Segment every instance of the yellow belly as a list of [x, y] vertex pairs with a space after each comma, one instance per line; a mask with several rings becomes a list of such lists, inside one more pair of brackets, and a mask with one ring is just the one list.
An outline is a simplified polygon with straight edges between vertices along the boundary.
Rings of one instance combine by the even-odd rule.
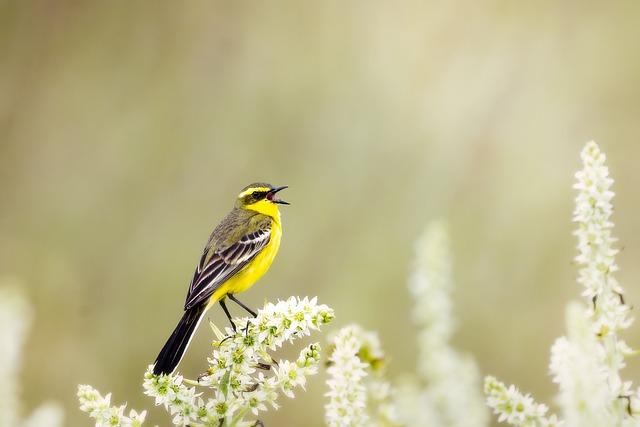
[[250, 288], [257, 281], [264, 275], [271, 265], [279, 249], [282, 232], [280, 224], [274, 220], [269, 242], [265, 247], [248, 265], [226, 281], [215, 291], [207, 306], [207, 309], [223, 298], [229, 293], [234, 294], [243, 292]]

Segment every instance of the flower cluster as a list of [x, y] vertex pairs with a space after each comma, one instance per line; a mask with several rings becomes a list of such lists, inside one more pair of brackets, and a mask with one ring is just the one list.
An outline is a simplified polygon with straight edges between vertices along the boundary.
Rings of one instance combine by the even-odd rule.
[[535, 403], [531, 396], [520, 393], [516, 387], [512, 385], [507, 388], [504, 384], [493, 377], [489, 376], [485, 378], [485, 392], [487, 396], [487, 405], [495, 410], [494, 411], [498, 416], [498, 420], [513, 425], [525, 427], [557, 427], [561, 424], [555, 415], [546, 416], [548, 409], [546, 405]]
[[[614, 258], [618, 251], [614, 246], [616, 240], [612, 235], [613, 224], [611, 220], [613, 209], [611, 202], [614, 194], [611, 190], [612, 181], [605, 163], [606, 158], [595, 142], [588, 142], [581, 153], [583, 169], [577, 173], [574, 188], [578, 190], [573, 218], [579, 228], [574, 232], [578, 239], [576, 263], [580, 266], [578, 282], [584, 286], [585, 303], [573, 303], [568, 306], [566, 322], [567, 336], [557, 339], [552, 348], [550, 367], [554, 382], [559, 385], [560, 392], [557, 400], [562, 409], [564, 425], [568, 427], [598, 427], [606, 425], [627, 426], [638, 426], [639, 390], [632, 390], [631, 382], [622, 381], [619, 371], [625, 366], [624, 359], [633, 352], [617, 334], [631, 325], [632, 320], [629, 316], [629, 307], [625, 305], [622, 288], [613, 276], [618, 268]], [[500, 419], [515, 425], [526, 425], [522, 418], [513, 417], [507, 408], [514, 408], [517, 402], [516, 396], [509, 393], [495, 394], [492, 388], [487, 388], [488, 403], [499, 415]], [[490, 377], [487, 382], [491, 384], [498, 383]]]
[[[308, 335], [334, 319], [333, 311], [325, 305], [318, 305], [316, 299], [290, 297], [288, 300], [266, 305], [254, 320], [240, 319], [238, 324], [247, 324], [247, 330], [235, 332], [227, 327], [225, 336], [214, 327], [214, 331], [220, 341], [214, 344], [215, 348], [212, 356], [209, 360], [210, 366], [206, 374], [200, 378], [199, 383], [204, 386], [214, 387], [218, 390], [217, 401], [217, 415], [231, 425], [233, 420], [242, 419], [249, 412], [256, 415], [261, 411], [266, 411], [267, 405], [278, 408], [276, 401], [279, 391], [288, 397], [293, 397], [293, 389], [298, 386], [304, 387], [307, 376], [317, 373], [320, 345], [312, 344], [302, 350], [297, 362], [281, 361], [275, 364], [269, 353], [281, 347], [285, 342]], [[268, 370], [272, 370], [274, 374], [268, 378], [265, 374]]]
[[606, 156], [592, 140], [584, 148], [581, 153], [583, 169], [574, 174], [577, 181], [573, 188], [579, 191], [575, 201], [573, 220], [579, 225], [574, 234], [579, 238], [577, 247], [579, 252], [575, 259], [581, 267], [578, 282], [585, 286], [584, 296], [591, 298], [600, 295], [607, 290], [613, 290], [622, 294], [622, 290], [610, 274], [618, 270], [615, 260], [615, 256], [618, 252], [613, 246], [616, 240], [611, 233], [614, 226], [610, 219], [613, 212], [611, 201], [614, 196], [611, 187], [614, 181], [609, 175], [609, 170], [605, 164]]
[[[231, 384], [231, 369], [228, 375], [223, 376], [217, 384], [207, 381], [208, 386], [213, 392], [213, 398], [203, 398], [203, 392], [198, 392], [196, 386], [203, 385], [186, 380], [181, 375], [153, 375], [151, 365], [145, 376], [144, 388], [147, 395], [154, 397], [156, 405], [161, 405], [171, 414], [173, 424], [177, 426], [203, 425], [208, 426], [256, 426], [256, 420], [247, 421], [246, 417], [252, 415], [257, 416], [260, 412], [268, 410], [267, 404], [277, 410], [278, 406], [277, 401], [279, 391], [288, 397], [294, 398], [293, 389], [297, 386], [305, 387], [306, 377], [316, 373], [319, 360], [319, 344], [311, 344], [303, 349], [295, 362], [285, 360], [279, 362], [277, 366], [271, 368], [274, 372], [272, 376], [265, 376], [261, 371], [256, 375], [249, 375], [243, 386], [238, 383]], [[185, 381], [197, 385], [189, 387]], [[253, 368], [252, 374], [257, 368]]]
[[[304, 388], [307, 377], [317, 373], [320, 356], [320, 347], [317, 343], [305, 346], [296, 361], [282, 360], [276, 362], [269, 353], [278, 349], [286, 342], [309, 335], [334, 319], [333, 310], [325, 305], [317, 304], [316, 299], [291, 297], [287, 300], [268, 304], [258, 312], [256, 318], [235, 319], [236, 324], [248, 325], [243, 329], [236, 332], [228, 328], [222, 332], [212, 324], [216, 338], [208, 370], [195, 381], [189, 380], [178, 374], [154, 375], [150, 366], [145, 375], [143, 386], [146, 395], [153, 397], [156, 404], [168, 411], [173, 425], [184, 426], [248, 427], [257, 425], [256, 416], [270, 408], [278, 408], [277, 400], [280, 393], [292, 399], [296, 387]], [[88, 409], [104, 410], [105, 415], [111, 411], [115, 423], [110, 425], [133, 425], [123, 418], [124, 407], [109, 408], [109, 394], [106, 399], [98, 400], [99, 406], [86, 406], [86, 398], [80, 402]], [[88, 388], [81, 388], [79, 393], [92, 391]], [[142, 422], [145, 413], [138, 417]]]
[[[412, 318], [419, 329], [418, 336], [418, 366], [419, 378], [406, 379], [401, 386], [404, 392], [397, 395], [398, 405], [403, 408], [402, 419], [406, 424], [411, 425], [419, 419], [429, 418], [429, 424], [436, 425], [474, 427], [487, 425], [487, 412], [482, 398], [479, 372], [473, 360], [469, 357], [460, 353], [449, 344], [455, 327], [452, 312], [451, 294], [453, 286], [451, 259], [448, 234], [444, 225], [436, 222], [431, 224], [418, 242], [414, 272], [409, 283], [409, 289], [415, 302]], [[459, 417], [461, 411], [465, 413], [465, 417]]]
[[408, 375], [393, 386], [384, 379], [385, 359], [377, 335], [354, 325], [343, 328], [331, 341], [333, 351], [330, 356], [328, 373], [329, 401], [325, 408], [325, 420], [330, 427], [355, 426], [371, 426], [389, 427], [423, 425], [465, 427], [483, 427], [487, 425], [488, 415], [482, 398], [480, 378], [476, 365], [472, 359], [456, 351], [450, 344], [454, 329], [451, 296], [453, 286], [449, 242], [445, 227], [439, 223], [432, 223], [417, 243], [417, 255], [413, 274], [409, 282], [409, 289], [415, 303], [413, 314], [414, 321], [418, 327], [418, 375]]
[[332, 341], [334, 348], [329, 359], [330, 366], [327, 370], [329, 377], [327, 381], [329, 402], [325, 408], [325, 416], [327, 424], [331, 427], [358, 427], [367, 425], [368, 419], [366, 411], [366, 389], [363, 381], [367, 374], [366, 370], [367, 364], [362, 361], [358, 355], [362, 347], [362, 330], [356, 324], [341, 329]]
[[111, 393], [103, 397], [97, 390], [87, 385], [79, 385], [77, 394], [80, 404], [80, 410], [89, 414], [90, 417], [96, 419], [96, 427], [116, 426], [131, 427], [138, 427], [142, 425], [146, 416], [146, 411], [138, 413], [134, 410], [130, 411], [129, 415], [125, 415], [126, 404], [119, 406], [110, 406]]
[[569, 305], [567, 312], [567, 337], [560, 337], [553, 346], [550, 369], [560, 389], [559, 401], [562, 405], [566, 422], [570, 426], [597, 426], [607, 423], [620, 425], [631, 417], [636, 401], [635, 393], [631, 392], [631, 383], [622, 381], [620, 371], [625, 365], [624, 358], [633, 352], [617, 334], [631, 325], [632, 320], [629, 316], [629, 307], [624, 304], [623, 291], [613, 275], [618, 269], [615, 259], [618, 250], [613, 246], [616, 240], [612, 235], [613, 224], [611, 220], [613, 209], [611, 202], [614, 194], [611, 190], [612, 181], [605, 163], [606, 157], [594, 142], [588, 142], [581, 154], [583, 169], [576, 174], [577, 182], [574, 187], [578, 192], [573, 218], [579, 228], [574, 232], [578, 239], [578, 254], [575, 260], [580, 267], [578, 280], [584, 287], [583, 295], [586, 299], [586, 305]]
[[553, 381], [559, 385], [559, 391], [558, 402], [563, 409], [563, 415], [567, 426], [599, 426], [606, 425], [610, 415], [607, 408], [610, 401], [606, 372], [600, 362], [603, 352], [592, 330], [583, 306], [575, 302], [569, 304], [566, 315], [567, 337], [559, 337], [552, 347], [551, 352], [550, 371], [553, 376]]
[[614, 258], [618, 251], [614, 246], [616, 240], [611, 233], [614, 225], [610, 220], [613, 210], [611, 202], [614, 194], [610, 189], [613, 181], [605, 164], [606, 156], [600, 150], [594, 141], [588, 143], [581, 153], [584, 168], [576, 174], [577, 182], [574, 187], [578, 192], [573, 219], [579, 225], [575, 233], [578, 239], [578, 255], [575, 259], [580, 266], [578, 281], [585, 287], [583, 295], [588, 298], [589, 314], [594, 334], [602, 340], [602, 344], [606, 347], [606, 364], [611, 385], [615, 390], [622, 386], [618, 371], [624, 367], [624, 357], [632, 353], [631, 349], [616, 334], [631, 326], [632, 320], [629, 316], [629, 307], [624, 304], [623, 291], [613, 274], [619, 269]]
[[364, 426], [392, 427], [400, 425], [396, 408], [393, 400], [395, 392], [390, 383], [384, 379], [385, 369], [385, 357], [378, 336], [375, 332], [366, 331], [357, 325], [350, 325], [339, 330], [334, 336], [330, 337], [332, 351], [329, 358], [328, 378], [327, 383], [329, 390], [326, 394], [329, 398], [329, 402], [325, 407], [325, 417], [327, 424], [331, 427]]
[[[31, 322], [31, 309], [25, 298], [18, 290], [14, 280], [4, 278], [0, 280], [0, 375], [2, 381], [2, 387], [0, 387], [0, 426], [21, 426], [25, 427], [45, 425], [54, 427], [62, 426], [64, 415], [60, 405], [51, 402], [46, 403], [35, 409], [31, 415], [24, 421], [20, 422], [17, 373], [20, 366], [20, 358], [24, 341]], [[46, 424], [42, 424], [42, 420], [46, 420]]]

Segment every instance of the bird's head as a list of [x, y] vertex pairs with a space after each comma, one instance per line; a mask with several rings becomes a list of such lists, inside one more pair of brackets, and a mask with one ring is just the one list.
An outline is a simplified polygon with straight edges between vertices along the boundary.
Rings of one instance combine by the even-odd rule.
[[275, 218], [279, 218], [278, 204], [283, 204], [288, 205], [289, 203], [277, 197], [277, 193], [282, 190], [287, 188], [287, 186], [274, 187], [270, 184], [264, 183], [253, 183], [241, 190], [237, 197], [236, 203], [236, 207], [242, 209], [251, 210]]

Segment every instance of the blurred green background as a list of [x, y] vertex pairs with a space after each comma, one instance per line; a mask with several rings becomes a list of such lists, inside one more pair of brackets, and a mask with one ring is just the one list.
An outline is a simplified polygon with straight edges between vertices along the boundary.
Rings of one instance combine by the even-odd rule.
[[[189, 279], [210, 230], [231, 207], [237, 191], [255, 179], [288, 185], [282, 249], [270, 273], [242, 299], [253, 306], [292, 295], [311, 295], [336, 309], [334, 328], [355, 321], [379, 332], [390, 358], [391, 377], [414, 369], [416, 345], [410, 319], [411, 302], [405, 287], [416, 237], [430, 219], [447, 218], [452, 232], [457, 287], [453, 301], [459, 322], [455, 345], [474, 354], [483, 374], [491, 373], [534, 394], [538, 400], [551, 404], [556, 390], [546, 372], [550, 345], [563, 331], [564, 305], [578, 296], [571, 217], [573, 173], [580, 167], [578, 153], [587, 140], [596, 139], [608, 155], [615, 182], [616, 233], [620, 238], [619, 277], [632, 305], [640, 304], [640, 221], [638, 119], [640, 115], [640, 2], [587, 4], [582, 2], [336, 2], [95, 2], [1, 1], [0, 14], [0, 276], [16, 277], [27, 291], [36, 313], [21, 373], [27, 410], [49, 397], [64, 403], [69, 425], [91, 425], [77, 409], [75, 384], [88, 383], [137, 409], [153, 406], [141, 393], [141, 374], [154, 358], [180, 316]], [[265, 418], [267, 425], [322, 425], [324, 379], [321, 374], [308, 384], [308, 391]], [[180, 368], [192, 377], [202, 370], [212, 333], [204, 327]], [[623, 375], [638, 379], [640, 368], [634, 361]], [[222, 312], [214, 309], [209, 317], [218, 324], [227, 324]], [[150, 421], [161, 423], [165, 413], [154, 408]], [[627, 340], [637, 348], [640, 339], [637, 332]]]

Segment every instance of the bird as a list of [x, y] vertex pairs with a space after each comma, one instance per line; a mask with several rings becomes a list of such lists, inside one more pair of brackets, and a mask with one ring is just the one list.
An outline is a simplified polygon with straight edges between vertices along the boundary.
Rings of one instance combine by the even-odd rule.
[[270, 267], [279, 249], [282, 235], [281, 217], [278, 205], [289, 205], [289, 203], [277, 197], [278, 193], [289, 186], [277, 186], [257, 181], [243, 188], [238, 195], [233, 208], [212, 232], [206, 244], [189, 286], [184, 306], [184, 313], [173, 332], [159, 353], [154, 363], [153, 372], [156, 375], [173, 373], [184, 355], [199, 324], [207, 310], [219, 302], [235, 333], [236, 327], [226, 306], [226, 297], [236, 303], [255, 318], [258, 314], [236, 298], [236, 294], [246, 291], [262, 277]]

